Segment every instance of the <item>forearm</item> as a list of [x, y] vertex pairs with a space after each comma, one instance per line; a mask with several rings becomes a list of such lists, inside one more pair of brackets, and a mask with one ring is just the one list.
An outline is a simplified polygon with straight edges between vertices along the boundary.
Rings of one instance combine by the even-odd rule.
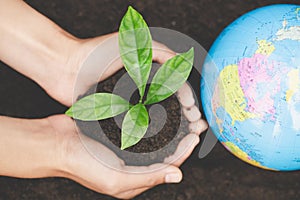
[[20, 0], [0, 0], [0, 60], [7, 64], [16, 70], [32, 79], [41, 85], [45, 84], [54, 83], [53, 79], [60, 79], [57, 76], [64, 74], [64, 67], [70, 61], [68, 60], [78, 44], [78, 40], [73, 36], [63, 30], [51, 21], [33, 9], [24, 2]]
[[58, 167], [57, 144], [57, 137], [53, 131], [52, 132], [47, 119], [32, 120], [22, 119], [17, 119], [6, 117], [0, 117], [0, 175], [24, 178], [36, 178], [41, 177], [56, 176]]

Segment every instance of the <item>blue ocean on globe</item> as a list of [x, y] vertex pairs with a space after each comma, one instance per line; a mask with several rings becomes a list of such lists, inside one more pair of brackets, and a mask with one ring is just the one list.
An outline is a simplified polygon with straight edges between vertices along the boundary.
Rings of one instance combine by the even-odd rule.
[[205, 115], [213, 132], [221, 143], [234, 155], [248, 163], [265, 169], [287, 171], [300, 169], [300, 5], [282, 4], [276, 4], [256, 9], [244, 14], [224, 29], [213, 44], [203, 65], [201, 84], [201, 99]]

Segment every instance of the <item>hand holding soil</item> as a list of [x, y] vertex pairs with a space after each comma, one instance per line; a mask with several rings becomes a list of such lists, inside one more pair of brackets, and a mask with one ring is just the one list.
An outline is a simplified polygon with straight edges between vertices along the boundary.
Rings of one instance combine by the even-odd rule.
[[[128, 166], [105, 146], [79, 133], [71, 119], [64, 115], [56, 115], [41, 119], [17, 119], [6, 117], [0, 117], [0, 141], [1, 145], [0, 154], [1, 161], [0, 170], [1, 175], [24, 178], [59, 177], [65, 177], [73, 180], [95, 191], [120, 198], [131, 198], [156, 185], [164, 183], [176, 183], [181, 181], [182, 175], [179, 167], [189, 156], [199, 141], [199, 134], [207, 128], [206, 123], [200, 119], [200, 113], [194, 106], [185, 104], [194, 97], [187, 95], [179, 95], [182, 103], [186, 108], [185, 114], [190, 122], [190, 133], [181, 140], [174, 154], [164, 160], [166, 162], [145, 166]], [[39, 13], [28, 6], [25, 2], [17, 0], [0, 1], [0, 36], [0, 59], [14, 69], [38, 83], [49, 95], [61, 103], [70, 106], [73, 102], [75, 82], [82, 63], [91, 51], [100, 43], [117, 35], [116, 33], [89, 39], [79, 39], [68, 33]], [[154, 46], [160, 47], [153, 50], [153, 60], [162, 63], [176, 55], [161, 44], [154, 42]], [[117, 59], [109, 70], [105, 71], [101, 79], [95, 81], [101, 81], [112, 75], [122, 67], [121, 60]], [[83, 141], [91, 147], [101, 156], [107, 158], [109, 166], [100, 162], [86, 150]], [[111, 46], [110, 53], [118, 57], [118, 50]], [[96, 82], [90, 82], [82, 87], [83, 91]]]

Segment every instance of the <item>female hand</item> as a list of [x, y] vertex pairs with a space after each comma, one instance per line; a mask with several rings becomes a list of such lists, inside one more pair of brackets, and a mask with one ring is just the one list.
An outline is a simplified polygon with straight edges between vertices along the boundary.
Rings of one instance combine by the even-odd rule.
[[[11, 119], [4, 117], [0, 117], [0, 147], [0, 156], [1, 160], [0, 171], [1, 175], [32, 178], [54, 176], [62, 176], [72, 179], [93, 190], [120, 198], [130, 198], [158, 184], [169, 182], [179, 182], [182, 178], [182, 174], [178, 167], [185, 161], [199, 141], [198, 135], [206, 129], [207, 125], [198, 115], [193, 123], [191, 131], [180, 143], [174, 155], [166, 159], [164, 163], [159, 163], [151, 166], [139, 167], [126, 166], [116, 155], [103, 145], [77, 132], [73, 120], [64, 115], [56, 115], [45, 119], [30, 120], [20, 119]], [[51, 21], [27, 5], [23, 0], [0, 1], [0, 59], [13, 68], [36, 82], [45, 89], [48, 94], [61, 103], [70, 106], [76, 96], [74, 92], [81, 65], [93, 49], [106, 40], [115, 41], [116, 33], [89, 39], [79, 39], [63, 30]], [[109, 53], [111, 57], [117, 58], [113, 64], [103, 71], [103, 75], [97, 80], [93, 80], [84, 85], [82, 92], [91, 85], [110, 76], [123, 66], [118, 54], [118, 46], [112, 45]], [[162, 63], [176, 54], [163, 45], [153, 42], [153, 60]], [[83, 142], [91, 147], [101, 157], [106, 159], [111, 167], [109, 167], [98, 160], [85, 149]], [[108, 62], [104, 57], [103, 63]], [[181, 99], [185, 99], [184, 94]], [[11, 152], [8, 156], [6, 152]], [[170, 160], [175, 161], [170, 164]]]
[[[64, 115], [58, 115], [47, 118], [53, 128], [53, 133], [61, 138], [59, 144], [61, 144], [59, 150], [61, 157], [60, 168], [61, 176], [71, 179], [95, 191], [105, 194], [124, 199], [129, 199], [159, 184], [166, 183], [177, 183], [181, 181], [182, 177], [182, 173], [178, 167], [189, 157], [195, 147], [199, 142], [199, 136], [193, 133], [188, 134], [179, 144], [175, 153], [171, 156], [165, 159], [165, 163], [159, 163], [148, 166], [126, 166], [124, 162], [105, 146], [77, 132], [73, 120]], [[199, 133], [204, 131], [207, 127], [204, 121], [202, 121], [203, 126], [199, 129]], [[176, 161], [170, 164], [168, 160], [172, 157]], [[88, 146], [89, 151], [85, 148]], [[101, 156], [101, 160], [97, 159]]]
[[[117, 32], [94, 38], [84, 39], [77, 39], [77, 46], [73, 49], [73, 53], [67, 56], [69, 61], [64, 65], [57, 69], [57, 74], [53, 75], [54, 79], [42, 84], [47, 92], [49, 94], [55, 99], [68, 106], [72, 105], [77, 99], [77, 97], [85, 93], [92, 86], [96, 83], [104, 80], [111, 76], [123, 67], [123, 64], [120, 57], [118, 43], [118, 34]], [[177, 54], [164, 45], [160, 43], [153, 41], [153, 61], [163, 64], [166, 61]], [[96, 52], [97, 62], [92, 64], [89, 62], [93, 59], [88, 59], [91, 54]], [[97, 49], [97, 52], [94, 50]]]
[[[78, 132], [76, 128], [73, 120], [65, 115], [55, 115], [50, 117], [41, 119], [19, 119], [0, 116], [0, 156], [1, 160], [0, 171], [0, 175], [23, 178], [64, 177], [71, 179], [97, 192], [124, 199], [131, 198], [150, 188], [163, 183], [179, 183], [183, 177], [179, 167], [189, 156], [199, 141], [199, 136], [195, 133], [188, 134], [179, 144], [174, 154], [166, 158], [164, 162], [155, 164], [148, 166], [128, 166], [110, 150], [100, 143], [93, 140]], [[198, 133], [203, 132], [207, 126], [202, 119], [202, 124], [198, 129]]]

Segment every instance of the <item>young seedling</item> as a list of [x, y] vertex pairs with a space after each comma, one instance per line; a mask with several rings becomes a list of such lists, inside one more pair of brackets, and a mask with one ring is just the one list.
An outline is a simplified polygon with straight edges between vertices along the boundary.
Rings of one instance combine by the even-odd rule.
[[149, 125], [149, 117], [148, 112], [145, 106], [151, 104], [157, 103], [166, 99], [176, 92], [183, 84], [187, 79], [192, 69], [194, 58], [194, 52], [193, 48], [186, 52], [175, 56], [167, 61], [158, 69], [151, 82], [147, 95], [145, 91], [152, 65], [152, 38], [148, 27], [142, 16], [133, 8], [129, 7], [121, 22], [119, 29], [119, 49], [122, 61], [129, 75], [137, 86], [140, 98], [139, 102], [135, 105], [131, 105], [128, 101], [117, 95], [109, 93], [96, 93], [85, 97], [76, 102], [67, 110], [65, 114], [76, 119], [86, 121], [97, 120], [101, 120], [113, 117], [127, 111], [122, 124], [121, 137], [121, 149], [123, 150], [138, 143], [142, 139], [146, 132]]

